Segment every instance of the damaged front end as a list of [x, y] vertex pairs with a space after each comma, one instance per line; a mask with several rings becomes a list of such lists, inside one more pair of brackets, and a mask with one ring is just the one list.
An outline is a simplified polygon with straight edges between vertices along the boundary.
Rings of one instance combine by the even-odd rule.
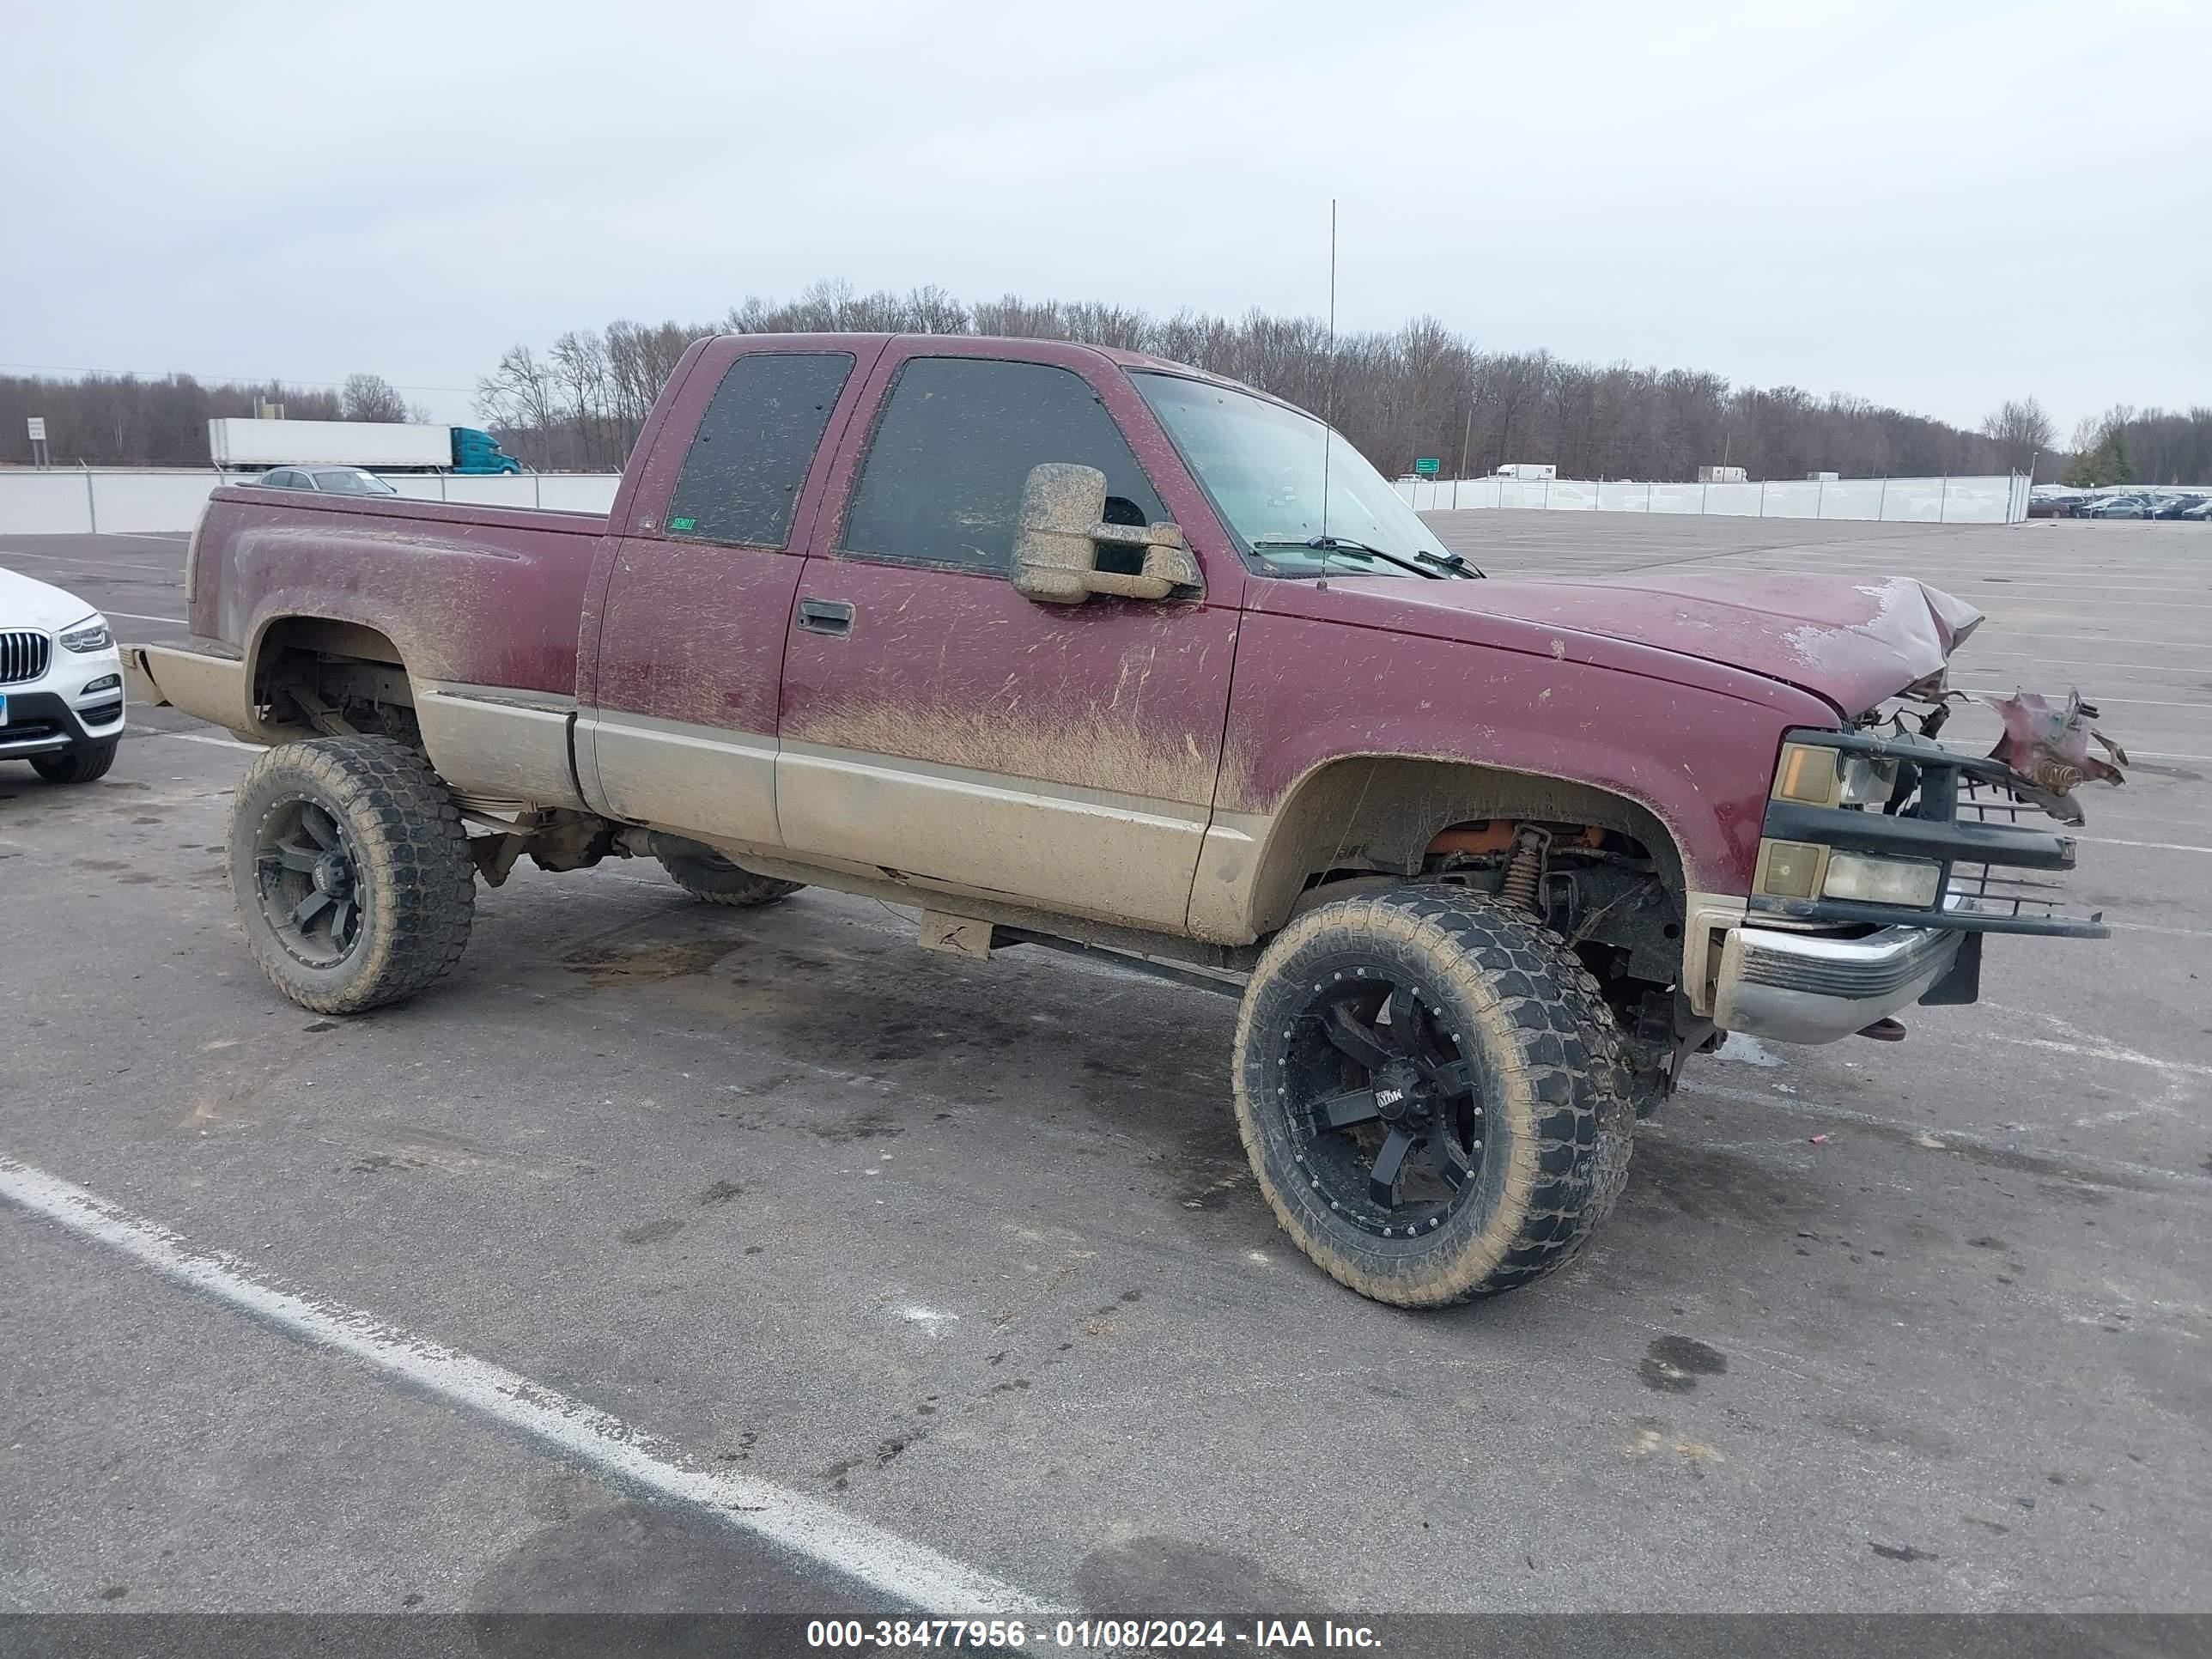
[[[1938, 672], [1899, 695], [1926, 709], [1844, 730], [1796, 729], [1786, 733], [1764, 818], [1759, 853], [1743, 926], [1729, 933], [1714, 988], [1714, 1019], [1720, 1028], [1795, 1042], [1823, 1042], [1851, 1033], [1902, 1036], [1891, 1013], [1909, 1003], [1957, 1004], [1978, 1000], [1982, 939], [1991, 932], [2091, 939], [2110, 935], [2100, 915], [2069, 915], [2057, 878], [2075, 865], [2074, 838], [2021, 820], [2044, 812], [2070, 827], [2084, 822], [2075, 788], [2087, 781], [2121, 783], [2125, 753], [2092, 726], [2097, 711], [2075, 694], [2057, 706], [2032, 694], [1984, 700], [2002, 722], [2002, 734], [1987, 756], [1954, 751], [1937, 738], [1962, 694], [1946, 690]], [[2089, 753], [2094, 741], [2112, 760]]]
[[[2086, 820], [2075, 788], [2086, 781], [2122, 783], [2125, 752], [2092, 725], [2098, 711], [2073, 692], [2060, 707], [2033, 693], [1979, 700], [1998, 715], [2003, 732], [1987, 757], [1958, 753], [1938, 741], [1954, 707], [1967, 696], [1944, 689], [1940, 672], [1899, 694], [1926, 710], [1844, 731], [1795, 730], [1786, 735], [1767, 811], [1750, 911], [1801, 922], [1917, 924], [1969, 932], [2010, 932], [2106, 937], [2101, 918], [2063, 915], [2057, 882], [2038, 877], [2074, 867], [2075, 841], [2020, 823], [2032, 807], [2074, 827]], [[2093, 740], [2112, 759], [2090, 755]]]

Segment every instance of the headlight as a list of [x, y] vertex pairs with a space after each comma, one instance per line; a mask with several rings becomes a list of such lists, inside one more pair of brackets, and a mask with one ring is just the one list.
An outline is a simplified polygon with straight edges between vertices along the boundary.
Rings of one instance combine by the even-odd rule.
[[1936, 904], [1941, 890], [1942, 866], [1934, 861], [1874, 858], [1854, 853], [1833, 851], [1828, 860], [1822, 893], [1828, 898], [1928, 908]]
[[1820, 744], [1784, 744], [1771, 793], [1776, 798], [1820, 806], [1886, 805], [1894, 789], [1898, 775], [1897, 762], [1844, 752]]
[[1759, 894], [1783, 898], [1813, 899], [1820, 894], [1824, 860], [1830, 849], [1817, 844], [1767, 839], [1761, 842], [1754, 889]]
[[58, 638], [64, 647], [72, 652], [84, 653], [106, 649], [113, 644], [113, 637], [104, 618], [97, 617], [58, 635]]

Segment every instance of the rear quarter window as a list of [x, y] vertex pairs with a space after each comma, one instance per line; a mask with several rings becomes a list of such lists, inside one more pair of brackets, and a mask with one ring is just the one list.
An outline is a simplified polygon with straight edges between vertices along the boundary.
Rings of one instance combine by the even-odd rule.
[[666, 520], [666, 533], [673, 538], [780, 549], [787, 545], [797, 499], [840, 394], [855, 364], [851, 354], [755, 352], [740, 356], [726, 372], [686, 453]]

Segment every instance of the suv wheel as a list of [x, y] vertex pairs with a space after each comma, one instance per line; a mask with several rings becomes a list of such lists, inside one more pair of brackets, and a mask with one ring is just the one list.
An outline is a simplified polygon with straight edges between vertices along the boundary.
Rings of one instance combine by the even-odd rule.
[[84, 745], [58, 754], [31, 757], [30, 763], [38, 776], [50, 783], [78, 784], [94, 781], [106, 775], [117, 757], [118, 743], [112, 740], [105, 743]]
[[1433, 1307], [1516, 1288], [1564, 1263], [1610, 1209], [1626, 1182], [1634, 1127], [1619, 1031], [1597, 984], [1564, 941], [1522, 913], [1447, 887], [1414, 886], [1377, 890], [1322, 906], [1295, 919], [1272, 941], [1249, 984], [1238, 1024], [1235, 1054], [1236, 1115], [1259, 1182], [1284, 1228], [1317, 1266], [1361, 1294], [1400, 1306]]

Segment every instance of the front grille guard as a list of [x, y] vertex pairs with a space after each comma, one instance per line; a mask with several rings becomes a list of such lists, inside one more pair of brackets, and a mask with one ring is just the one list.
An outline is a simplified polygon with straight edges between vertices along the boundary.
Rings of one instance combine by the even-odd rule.
[[2025, 823], [2045, 817], [2044, 810], [2015, 794], [2013, 784], [2028, 782], [1994, 758], [1956, 753], [1918, 734], [1798, 730], [1789, 740], [1904, 763], [1917, 770], [1918, 781], [1913, 817], [1841, 808], [1810, 808], [1770, 802], [1765, 835], [1855, 848], [1878, 855], [1941, 859], [1944, 867], [1943, 896], [1936, 907], [1923, 908], [1826, 899], [1798, 900], [1754, 895], [1749, 902], [1750, 913], [1811, 921], [2091, 938], [2110, 937], [2101, 910], [2084, 915], [2066, 909], [2063, 885], [2052, 874], [2073, 868], [2075, 842]]
[[[1952, 865], [1947, 890], [1948, 907], [1995, 918], [2071, 921], [2063, 907], [2065, 896], [2062, 883], [1989, 864], [1960, 861]], [[2044, 815], [2043, 809], [2023, 801], [1993, 781], [1979, 776], [1962, 775], [1956, 805], [1960, 820], [2009, 825]], [[2078, 918], [2090, 926], [2103, 926], [2102, 910]]]

